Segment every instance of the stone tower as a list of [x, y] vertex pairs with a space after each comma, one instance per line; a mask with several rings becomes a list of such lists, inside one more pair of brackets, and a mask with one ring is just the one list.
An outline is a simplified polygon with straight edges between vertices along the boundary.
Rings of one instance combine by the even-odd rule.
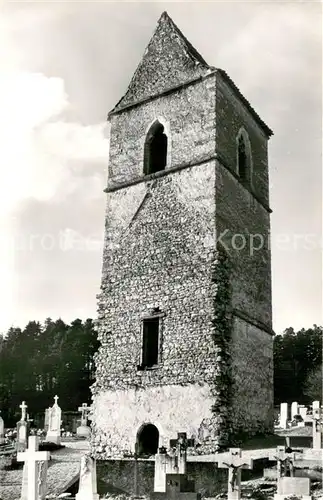
[[155, 453], [158, 447], [165, 446], [181, 432], [194, 439], [198, 453], [212, 453], [222, 445], [234, 442], [234, 437], [241, 432], [252, 433], [272, 429], [273, 386], [271, 284], [271, 260], [268, 240], [270, 227], [267, 144], [272, 133], [224, 71], [210, 66], [184, 36], [167, 14], [163, 13], [150, 42], [125, 94], [109, 115], [111, 126], [106, 218], [101, 291], [98, 297], [98, 335], [101, 345], [96, 357], [96, 381], [93, 387], [92, 453], [99, 459], [120, 458], [135, 451], [147, 455]]

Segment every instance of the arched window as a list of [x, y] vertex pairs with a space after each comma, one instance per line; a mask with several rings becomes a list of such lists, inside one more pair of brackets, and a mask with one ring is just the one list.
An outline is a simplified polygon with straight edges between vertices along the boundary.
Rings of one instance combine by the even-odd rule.
[[142, 456], [144, 455], [149, 456], [154, 455], [158, 452], [159, 435], [159, 431], [155, 425], [148, 423], [150, 424], [146, 424], [139, 429], [137, 436], [137, 453]]
[[252, 161], [251, 148], [249, 138], [247, 133], [244, 129], [240, 129], [239, 133], [237, 137], [237, 172], [242, 182], [246, 183], [251, 184], [252, 180]]
[[167, 161], [167, 137], [164, 131], [164, 126], [157, 120], [150, 128], [146, 138], [144, 152], [144, 174], [146, 175], [154, 173], [165, 169]]
[[238, 173], [240, 177], [242, 180], [246, 180], [247, 174], [247, 158], [245, 141], [242, 135], [239, 137], [238, 144]]

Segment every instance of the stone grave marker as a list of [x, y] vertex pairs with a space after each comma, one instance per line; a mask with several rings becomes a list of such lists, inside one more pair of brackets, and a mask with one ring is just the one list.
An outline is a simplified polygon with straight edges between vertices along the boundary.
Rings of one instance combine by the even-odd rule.
[[279, 489], [280, 493], [276, 493], [274, 496], [274, 500], [284, 500], [289, 497], [295, 496], [299, 499], [304, 500], [312, 500], [312, 496], [310, 494], [310, 478], [294, 477], [281, 477], [279, 485]]
[[17, 442], [16, 444], [17, 452], [21, 452], [25, 450], [27, 447], [28, 438], [29, 430], [29, 425], [26, 419], [26, 414], [27, 406], [24, 400], [20, 406], [21, 412], [22, 412], [20, 421], [17, 422]]
[[318, 400], [314, 401], [313, 400], [312, 406], [313, 410], [316, 409], [320, 409], [320, 401], [316, 401]]
[[186, 433], [178, 433], [178, 439], [170, 441], [170, 445], [171, 451], [167, 452], [166, 448], [160, 448], [158, 452], [155, 456], [154, 492], [166, 492], [166, 478], [167, 474], [186, 474], [186, 458], [188, 444], [191, 444], [191, 440], [187, 440]]
[[279, 494], [279, 489], [280, 479], [283, 477], [294, 477], [294, 469], [295, 453], [293, 452], [289, 453], [284, 446], [278, 446], [276, 451], [276, 455], [274, 457], [277, 461], [277, 484], [278, 492]]
[[280, 445], [277, 449], [275, 458], [277, 461], [277, 492], [274, 496], [274, 500], [285, 500], [287, 495], [295, 495], [303, 500], [311, 500], [310, 491], [310, 478], [304, 478], [294, 477], [294, 463], [296, 459], [296, 454], [292, 449], [287, 449]]
[[322, 429], [321, 418], [322, 416], [320, 407], [316, 408], [313, 405], [313, 411], [312, 416], [313, 420], [312, 424], [313, 434], [313, 449], [321, 449], [322, 447]]
[[96, 461], [88, 454], [82, 456], [81, 460], [80, 473], [79, 486], [79, 490], [75, 498], [77, 500], [99, 500], [99, 496], [97, 492], [96, 466]]
[[228, 479], [228, 500], [241, 500], [241, 469], [253, 469], [253, 460], [249, 459], [248, 463], [242, 463], [242, 453], [240, 448], [230, 448], [229, 454], [223, 454], [224, 456], [219, 455], [218, 466], [220, 468], [228, 468], [229, 472]]
[[150, 500], [201, 500], [201, 495], [195, 492], [195, 485], [194, 481], [189, 481], [185, 474], [166, 474], [166, 492], [153, 492], [150, 496]]
[[291, 420], [293, 420], [295, 415], [298, 415], [299, 414], [298, 409], [298, 402], [293, 402], [291, 405]]
[[58, 396], [54, 397], [55, 404], [50, 408], [49, 415], [48, 430], [46, 436], [46, 441], [52, 442], [56, 444], [60, 444], [61, 436], [61, 408], [57, 405]]
[[81, 412], [81, 424], [78, 428], [77, 426], [76, 432], [77, 436], [84, 437], [89, 437], [91, 433], [91, 429], [90, 428], [87, 424], [88, 424], [88, 414], [90, 411], [90, 407], [88, 407], [86, 403], [83, 403], [81, 407], [77, 408], [79, 409], [77, 410]]
[[305, 422], [307, 415], [307, 407], [303, 405], [299, 406], [299, 413]]
[[23, 475], [21, 495], [21, 500], [44, 500], [46, 496], [46, 483], [47, 465], [50, 458], [50, 453], [45, 451], [38, 451], [39, 445], [39, 438], [36, 436], [30, 436], [28, 440], [28, 449], [24, 452], [18, 452], [17, 457], [17, 462], [25, 462], [23, 471]]
[[288, 414], [288, 403], [281, 403], [280, 408], [280, 422], [279, 424], [280, 428], [286, 429], [287, 428]]
[[[4, 422], [0, 414], [0, 444], [3, 444], [5, 442], [4, 431]], [[1, 410], [0, 412], [1, 414]]]
[[46, 408], [45, 410], [44, 427], [44, 431], [47, 433], [49, 426], [49, 415], [51, 408]]
[[275, 469], [264, 469], [264, 477], [276, 478], [278, 483], [281, 477], [294, 477], [294, 463], [296, 459], [296, 453], [303, 453], [303, 449], [293, 449], [289, 447], [278, 446], [274, 453], [270, 452], [268, 457], [270, 461], [275, 460], [277, 461], [276, 471]]

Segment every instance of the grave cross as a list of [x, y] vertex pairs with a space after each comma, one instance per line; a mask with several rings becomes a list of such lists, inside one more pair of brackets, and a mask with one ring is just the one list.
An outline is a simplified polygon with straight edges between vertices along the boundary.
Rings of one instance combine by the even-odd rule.
[[24, 400], [20, 406], [19, 406], [22, 412], [21, 421], [25, 421], [26, 417], [26, 413], [27, 405], [26, 406], [25, 402]]
[[134, 453], [126, 454], [124, 454], [124, 458], [133, 458], [134, 460], [134, 487], [135, 497], [139, 496], [138, 495], [138, 458], [140, 454], [139, 453], [139, 446], [137, 441], [135, 444], [135, 449]]
[[57, 402], [59, 398], [56, 394], [54, 397], [55, 403], [53, 404], [57, 405], [58, 403]]
[[82, 413], [81, 418], [82, 420], [86, 420], [87, 418], [87, 413], [90, 412], [90, 407], [87, 406], [87, 403], [83, 403], [81, 407], [78, 408], [78, 411]]
[[186, 451], [188, 447], [193, 447], [194, 445], [194, 439], [187, 439], [187, 434], [183, 432], [179, 432], [178, 435], [177, 439], [174, 439], [170, 440], [170, 448], [175, 448], [179, 451]]
[[231, 455], [224, 454], [229, 461], [218, 460], [218, 468], [228, 468], [229, 472], [228, 479], [228, 500], [240, 500], [241, 496], [241, 469], [253, 469], [253, 460], [249, 458], [248, 463], [241, 463], [242, 459], [242, 453], [240, 448], [230, 448], [229, 453]]
[[187, 439], [187, 434], [183, 432], [179, 432], [177, 438], [178, 439], [170, 440], [169, 446], [171, 450], [175, 450], [174, 461], [174, 467], [178, 474], [181, 470], [181, 473], [186, 473], [186, 468], [187, 448], [194, 446], [194, 439]]
[[277, 479], [278, 483], [281, 477], [286, 477], [289, 472], [290, 477], [294, 477], [294, 468], [293, 461], [295, 461], [295, 455], [294, 451], [290, 448], [285, 449], [285, 446], [278, 446], [276, 451], [277, 455], [273, 457], [277, 460]]
[[27, 488], [28, 494], [27, 493], [28, 500], [38, 500], [38, 462], [48, 461], [50, 458], [50, 453], [46, 451], [38, 451], [39, 441], [37, 436], [30, 436], [28, 442], [28, 449], [24, 452], [17, 452], [17, 462], [25, 462], [27, 465], [28, 480], [28, 484]]

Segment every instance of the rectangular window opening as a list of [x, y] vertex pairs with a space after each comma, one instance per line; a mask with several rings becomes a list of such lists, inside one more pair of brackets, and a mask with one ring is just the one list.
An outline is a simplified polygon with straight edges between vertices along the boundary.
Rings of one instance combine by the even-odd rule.
[[142, 357], [142, 361], [141, 368], [151, 368], [158, 364], [159, 346], [159, 317], [154, 318], [148, 318], [143, 320], [143, 334]]

